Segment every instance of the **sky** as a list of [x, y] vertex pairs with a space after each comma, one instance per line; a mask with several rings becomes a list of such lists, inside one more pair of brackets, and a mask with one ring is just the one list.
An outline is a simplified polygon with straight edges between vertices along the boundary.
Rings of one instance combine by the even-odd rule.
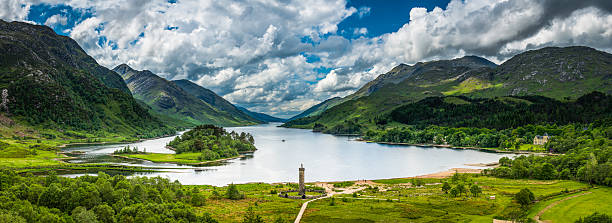
[[288, 118], [330, 97], [345, 96], [401, 63], [412, 64], [421, 61], [451, 59], [468, 55], [478, 55], [499, 64], [516, 54], [529, 50], [550, 46], [584, 45], [612, 53], [612, 1], [608, 0], [361, 0], [131, 0], [1, 0], [0, 5], [0, 19], [8, 21], [21, 21], [50, 26], [59, 34], [69, 36], [77, 41], [85, 51], [102, 65], [111, 69], [123, 62], [138, 70], [149, 70], [167, 79], [188, 79], [219, 94], [231, 102], [251, 110]]

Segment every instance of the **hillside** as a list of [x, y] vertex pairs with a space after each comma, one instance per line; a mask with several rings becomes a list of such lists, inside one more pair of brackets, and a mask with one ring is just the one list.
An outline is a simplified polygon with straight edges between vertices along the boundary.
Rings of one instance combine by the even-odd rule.
[[483, 95], [541, 95], [561, 99], [565, 97], [575, 98], [595, 90], [608, 94], [612, 94], [612, 54], [586, 47], [576, 46], [563, 48], [551, 47], [526, 52], [516, 55], [502, 64], [498, 68], [487, 74], [496, 83], [503, 84], [498, 88], [493, 88], [477, 93]]
[[181, 80], [177, 80], [171, 81], [188, 93], [205, 102], [217, 109], [217, 110], [225, 112], [235, 117], [252, 122], [259, 123], [263, 122], [251, 116], [240, 110], [235, 106], [228, 101], [223, 98], [212, 91], [196, 84], [188, 80], [183, 79]]
[[517, 55], [498, 66], [482, 58], [472, 56], [455, 59], [418, 63], [412, 66], [403, 64], [396, 67], [389, 72], [381, 75], [351, 95], [344, 98], [345, 102], [326, 110], [319, 115], [291, 121], [283, 126], [288, 127], [313, 128], [315, 123], [324, 124], [327, 128], [348, 123], [373, 126], [375, 121], [400, 105], [417, 101], [427, 97], [438, 96], [456, 96], [481, 97], [539, 95], [561, 100], [574, 99], [593, 91], [598, 91], [608, 94], [612, 93], [612, 55], [586, 47], [577, 47], [555, 48], [550, 47], [522, 53]]
[[63, 132], [68, 129], [93, 133], [109, 132], [134, 136], [155, 136], [174, 132], [150, 114], [133, 99], [127, 87], [119, 75], [99, 65], [94, 59], [87, 55], [77, 43], [68, 37], [58, 35], [48, 27], [19, 22], [7, 22], [0, 20], [0, 88], [7, 91], [7, 106], [0, 111], [20, 125], [32, 126], [36, 128], [53, 129]]
[[156, 112], [160, 114], [191, 123], [194, 125], [205, 124], [211, 124], [223, 126], [233, 126], [255, 124], [255, 122], [238, 117], [234, 117], [230, 113], [219, 110], [190, 94], [173, 82], [160, 77], [147, 70], [139, 71], [133, 69], [127, 65], [123, 64], [114, 68], [113, 71], [117, 72], [122, 77], [135, 98], [142, 101], [149, 106]]
[[301, 118], [315, 116], [320, 114], [324, 111], [328, 109], [345, 101], [345, 98], [335, 97], [326, 100], [318, 104], [313, 106], [301, 113], [288, 119], [288, 121], [289, 121]]
[[470, 98], [462, 96], [429, 97], [415, 103], [403, 105], [391, 111], [384, 121], [393, 121], [409, 125], [424, 126], [432, 125], [454, 127], [467, 127], [501, 129], [515, 128], [531, 124], [553, 124], [562, 125], [572, 123], [591, 123], [601, 120], [612, 120], [612, 96], [597, 92], [593, 92], [580, 97], [574, 101], [563, 102], [558, 100], [542, 96], [513, 96], [490, 98]]
[[262, 113], [254, 112], [242, 107], [238, 106], [237, 107], [238, 109], [252, 117], [263, 122], [285, 122], [288, 120], [276, 117]]

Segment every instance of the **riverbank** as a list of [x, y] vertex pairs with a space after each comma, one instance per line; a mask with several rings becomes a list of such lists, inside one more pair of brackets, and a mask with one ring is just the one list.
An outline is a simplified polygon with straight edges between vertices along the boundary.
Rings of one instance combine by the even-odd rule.
[[191, 153], [173, 154], [151, 153], [147, 153], [143, 154], [123, 154], [119, 155], [115, 154], [111, 154], [111, 156], [121, 158], [127, 159], [142, 160], [150, 161], [156, 163], [165, 163], [186, 165], [195, 166], [199, 166], [216, 163], [222, 162], [234, 159], [241, 158], [245, 157], [245, 155], [241, 155], [224, 158], [220, 159], [204, 161], [199, 160], [201, 153]]
[[421, 144], [407, 143], [385, 142], [380, 142], [364, 140], [361, 138], [354, 140], [369, 143], [374, 143], [388, 145], [397, 145], [410, 146], [427, 147], [446, 148], [450, 149], [467, 150], [475, 150], [485, 152], [501, 153], [514, 154], [527, 154], [531, 155], [550, 156], [556, 156], [561, 154], [541, 152], [529, 151], [505, 150], [501, 150], [492, 148], [470, 147], [464, 147], [448, 145], [434, 144]]

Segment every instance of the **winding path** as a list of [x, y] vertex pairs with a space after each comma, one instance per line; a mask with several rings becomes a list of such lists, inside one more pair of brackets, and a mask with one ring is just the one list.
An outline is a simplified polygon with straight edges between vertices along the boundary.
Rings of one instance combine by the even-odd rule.
[[539, 223], [543, 223], [548, 222], [540, 220], [540, 216], [545, 212], [551, 208], [555, 206], [564, 201], [574, 198], [592, 193], [593, 192], [586, 192], [584, 193], [575, 195], [568, 197], [565, 198], [558, 201], [554, 202], [547, 206], [536, 214], [533, 219], [537, 221]]
[[299, 223], [307, 207], [308, 203], [321, 199], [323, 199], [331, 197], [336, 194], [352, 194], [352, 193], [360, 191], [366, 188], [366, 187], [360, 184], [357, 184], [361, 187], [351, 188], [349, 188], [345, 190], [338, 192], [333, 191], [333, 185], [326, 183], [320, 183], [315, 185], [325, 188], [327, 195], [327, 196], [314, 199], [310, 200], [307, 201], [302, 204], [300, 211], [297, 216], [294, 222], [295, 223]]

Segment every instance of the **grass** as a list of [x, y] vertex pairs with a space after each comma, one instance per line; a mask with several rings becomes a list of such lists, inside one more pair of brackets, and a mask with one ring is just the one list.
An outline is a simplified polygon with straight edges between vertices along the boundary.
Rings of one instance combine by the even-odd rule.
[[[612, 213], [612, 192], [612, 188], [606, 187], [591, 189], [589, 194], [565, 200], [551, 208], [542, 214], [541, 220], [550, 220], [556, 223], [573, 222], [577, 220], [578, 218], [588, 216], [594, 212], [605, 213]], [[577, 194], [584, 193], [585, 192], [581, 192]], [[572, 194], [567, 196], [573, 196]]]
[[[394, 178], [392, 179], [386, 179], [374, 180], [372, 181], [376, 183], [387, 184], [394, 184], [407, 183], [411, 183], [413, 182], [413, 178]], [[441, 179], [429, 178], [422, 178], [420, 179], [423, 183], [427, 184], [434, 183], [440, 183], [441, 181]]]
[[[495, 216], [503, 216], [517, 204], [513, 200], [514, 194], [523, 188], [529, 188], [539, 198], [547, 197], [557, 194], [562, 194], [532, 206], [529, 213], [537, 213], [549, 203], [573, 194], [560, 193], [566, 190], [588, 189], [589, 185], [575, 181], [559, 180], [548, 181], [519, 179], [504, 179], [468, 174], [463, 183], [466, 185], [477, 184], [483, 189], [483, 194], [478, 196], [464, 195], [456, 198], [442, 192], [440, 182], [448, 181], [454, 186], [450, 179], [422, 179], [427, 185], [420, 187], [414, 187], [403, 184], [413, 181], [409, 179], [386, 179], [373, 181], [379, 185], [357, 192], [356, 198], [351, 194], [335, 195], [333, 205], [330, 197], [309, 203], [301, 222], [491, 222]], [[199, 185], [186, 185], [187, 190], [196, 189], [208, 198], [205, 206], [195, 208], [199, 213], [209, 213], [221, 222], [241, 222], [249, 206], [268, 223], [280, 218], [286, 222], [292, 222], [297, 214], [303, 201], [277, 197], [277, 192], [296, 188], [296, 184], [276, 184], [253, 183], [236, 185], [239, 191], [247, 197], [241, 200], [231, 200], [213, 196], [213, 190], [222, 196], [227, 188]], [[556, 216], [563, 211], [569, 219], [587, 215], [593, 212], [589, 208], [596, 206], [596, 210], [603, 213], [610, 212], [610, 205], [606, 203], [611, 199], [612, 189], [607, 187], [589, 190], [594, 192], [592, 196], [580, 198], [584, 200], [572, 200], [569, 207], [557, 210], [551, 209], [549, 215]], [[496, 196], [494, 200], [489, 199], [489, 196]]]
[[[441, 184], [435, 184], [451, 179], [423, 179], [424, 183], [429, 184], [422, 187], [411, 187], [403, 184], [410, 183], [413, 179], [391, 179], [375, 180], [374, 183], [381, 183], [377, 187], [368, 189], [358, 192], [358, 198], [353, 198], [351, 194], [337, 196], [332, 207], [329, 198], [311, 203], [304, 217], [302, 222], [491, 222], [495, 215], [504, 215], [508, 207], [514, 205], [513, 198], [514, 194], [523, 188], [528, 188], [533, 191], [536, 197], [543, 197], [558, 193], [566, 189], [573, 190], [586, 188], [589, 186], [580, 182], [559, 180], [550, 181], [502, 179], [472, 175], [463, 184], [469, 185], [476, 184], [483, 188], [483, 194], [477, 197], [465, 195], [459, 198], [454, 198], [441, 192]], [[490, 200], [488, 196], [496, 196], [496, 200]], [[607, 202], [603, 198], [601, 202]]]
[[120, 156], [131, 158], [136, 158], [146, 160], [153, 162], [162, 163], [169, 163], [188, 164], [186, 165], [193, 164], [200, 164], [204, 162], [212, 162], [220, 160], [235, 158], [239, 156], [234, 157], [224, 158], [216, 160], [212, 160], [204, 161], [200, 160], [201, 153], [193, 152], [189, 153], [173, 154], [155, 153], [135, 154], [120, 154]]
[[115, 134], [100, 133], [96, 135], [92, 134], [70, 131], [61, 132], [53, 130], [43, 129], [36, 129], [17, 125], [13, 128], [8, 128], [4, 126], [0, 125], [0, 167], [16, 168], [17, 169], [22, 168], [48, 166], [67, 165], [58, 160], [66, 157], [58, 154], [60, 147], [70, 144], [86, 144], [123, 142], [136, 140], [136, 138], [127, 137]]
[[477, 78], [471, 77], [458, 84], [457, 86], [453, 86], [451, 90], [446, 91], [442, 92], [444, 95], [453, 95], [464, 94], [479, 90], [481, 90], [489, 88], [498, 88], [502, 87], [502, 84], [496, 84], [494, 85], [488, 82], [481, 80]]
[[519, 148], [519, 151], [527, 151], [542, 152], [546, 152], [546, 150], [543, 145], [525, 144], [521, 144]]
[[125, 157], [142, 159], [154, 162], [172, 163], [187, 164], [194, 164], [203, 162], [199, 160], [201, 153], [189, 153], [173, 154], [151, 153], [144, 154], [124, 154], [120, 155]]
[[49, 166], [66, 165], [61, 162], [57, 159], [63, 158], [62, 156], [55, 154], [57, 153], [52, 151], [38, 150], [34, 149], [29, 151], [18, 149], [4, 149], [0, 151], [0, 167], [17, 168], [21, 168], [37, 166]]
[[[321, 193], [313, 192], [306, 191], [305, 194], [308, 196], [316, 196], [321, 195]], [[300, 196], [302, 195], [299, 195], [299, 192], [291, 192], [287, 194], [290, 196]]]
[[248, 208], [253, 206], [253, 211], [262, 217], [265, 222], [273, 222], [276, 218], [280, 218], [286, 222], [292, 222], [304, 201], [291, 199], [281, 198], [278, 195], [269, 193], [272, 190], [281, 191], [295, 189], [289, 185], [278, 185], [258, 183], [253, 183], [249, 184], [244, 184], [236, 185], [239, 191], [245, 194], [246, 198], [241, 200], [231, 200], [223, 198], [215, 199], [211, 198], [214, 190], [223, 195], [228, 187], [216, 187], [200, 185], [186, 186], [187, 187], [197, 188], [203, 194], [208, 197], [207, 204], [201, 207], [197, 207], [196, 210], [201, 213], [207, 212], [220, 222], [241, 222]]

